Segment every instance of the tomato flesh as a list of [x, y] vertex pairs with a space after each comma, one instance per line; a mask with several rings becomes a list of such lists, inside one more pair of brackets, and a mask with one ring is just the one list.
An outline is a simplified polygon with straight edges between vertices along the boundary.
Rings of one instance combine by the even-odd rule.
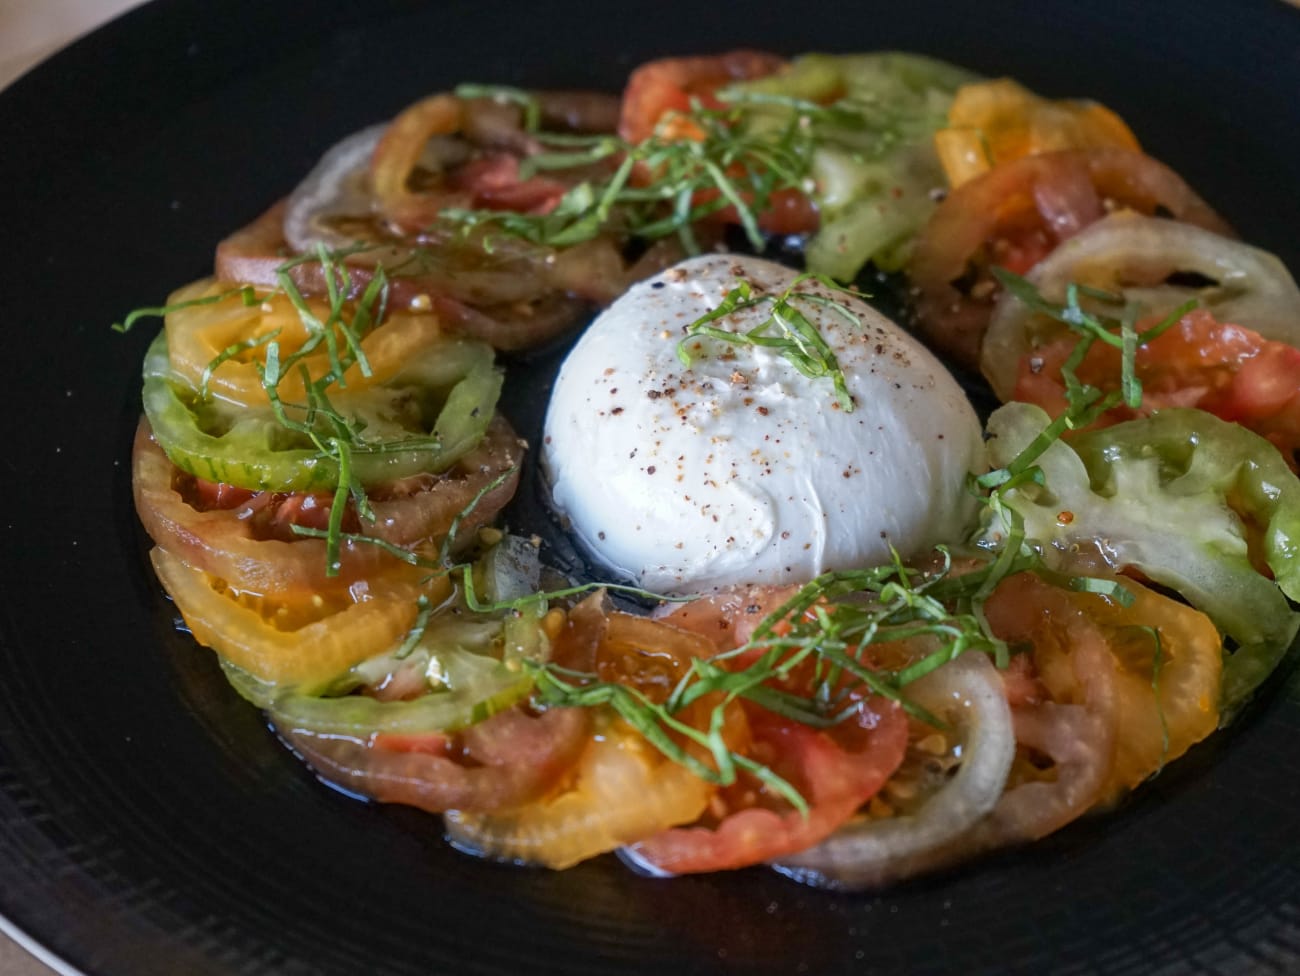
[[[1134, 370], [1143, 387], [1140, 407], [1117, 406], [1098, 419], [1094, 427], [1106, 426], [1172, 406], [1196, 407], [1254, 430], [1276, 445], [1294, 471], [1297, 467], [1297, 453], [1300, 449], [1300, 349], [1267, 339], [1247, 328], [1217, 321], [1209, 310], [1197, 308], [1154, 339], [1137, 347]], [[1039, 405], [1055, 416], [1067, 408], [1061, 367], [1077, 345], [1077, 338], [1071, 333], [1022, 357], [1014, 398]], [[1121, 351], [1110, 344], [1095, 341], [1075, 372], [1080, 381], [1104, 390], [1117, 389], [1121, 373]]]

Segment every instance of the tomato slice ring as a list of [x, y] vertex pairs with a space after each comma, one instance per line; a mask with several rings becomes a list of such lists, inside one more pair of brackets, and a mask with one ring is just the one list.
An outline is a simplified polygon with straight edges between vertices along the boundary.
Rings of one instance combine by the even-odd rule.
[[1229, 226], [1170, 169], [1148, 156], [1118, 148], [1054, 152], [1023, 157], [1002, 165], [950, 192], [922, 231], [908, 271], [916, 291], [917, 324], [929, 341], [967, 369], [978, 369], [981, 345], [1000, 290], [990, 270], [999, 265], [1023, 274], [1063, 241], [1104, 216], [1109, 210], [1123, 208], [1147, 215], [1164, 213], [1220, 234], [1232, 234]]

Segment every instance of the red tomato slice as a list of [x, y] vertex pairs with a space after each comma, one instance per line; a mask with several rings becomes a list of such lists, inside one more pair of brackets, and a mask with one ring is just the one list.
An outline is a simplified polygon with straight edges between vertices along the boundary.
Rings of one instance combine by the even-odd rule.
[[463, 849], [501, 860], [531, 863], [561, 869], [676, 825], [696, 820], [708, 804], [714, 788], [686, 768], [667, 759], [629, 727], [616, 719], [590, 741], [563, 789], [538, 802], [499, 814], [448, 813], [446, 821], [449, 837]]
[[1113, 210], [1126, 208], [1147, 215], [1164, 214], [1228, 236], [1232, 230], [1171, 169], [1141, 153], [1114, 148], [1043, 153], [1011, 160], [953, 190], [935, 212], [921, 234], [908, 272], [917, 291], [916, 310], [918, 325], [929, 341], [971, 371], [978, 368], [979, 349], [1000, 289], [990, 270], [997, 265], [1021, 274], [1047, 255], [1055, 246]]
[[[325, 540], [294, 537], [291, 524], [325, 528], [333, 497], [250, 492], [192, 478], [177, 470], [151, 436], [147, 421], [141, 420], [133, 450], [133, 486], [138, 514], [153, 540], [189, 565], [217, 577], [238, 590], [284, 600], [309, 601], [316, 595], [339, 596], [364, 579], [373, 587], [387, 577], [410, 583], [427, 572], [410, 566], [371, 543], [343, 541], [338, 575], [328, 577]], [[453, 519], [464, 510], [482, 488], [513, 467], [517, 469], [522, 451], [517, 436], [502, 418], [495, 419], [481, 444], [445, 475], [422, 475], [372, 490], [371, 504], [376, 516], [375, 523], [362, 523], [353, 513], [346, 522], [348, 531], [361, 531], [401, 547], [433, 542], [445, 536]], [[513, 495], [518, 473], [484, 496], [459, 527], [461, 538], [470, 539], [479, 526], [487, 523]]]
[[753, 737], [752, 755], [796, 787], [810, 806], [806, 817], [747, 777], [719, 794], [721, 818], [714, 816], [714, 824], [667, 830], [627, 848], [630, 858], [651, 871], [670, 874], [705, 872], [743, 867], [800, 851], [826, 838], [880, 789], [902, 760], [907, 746], [907, 723], [900, 708], [880, 699], [864, 702], [856, 722], [825, 732], [785, 720], [757, 708], [746, 708]]
[[430, 812], [451, 810], [493, 812], [517, 806], [540, 796], [566, 773], [582, 752], [587, 738], [589, 715], [581, 709], [553, 709], [535, 718], [515, 707], [467, 729], [454, 742], [460, 749], [442, 749], [437, 741], [407, 741], [405, 737], [379, 737], [370, 743], [344, 737], [322, 736], [291, 728], [278, 728], [280, 734], [323, 780], [342, 789], [381, 801], [415, 806]]
[[[1134, 365], [1143, 390], [1141, 405], [1135, 409], [1120, 405], [1109, 411], [1093, 426], [1106, 426], [1172, 406], [1196, 407], [1253, 430], [1276, 445], [1294, 471], [1297, 467], [1297, 453], [1300, 449], [1300, 350], [1284, 343], [1268, 340], [1249, 328], [1218, 322], [1207, 309], [1195, 309], [1158, 337], [1138, 347]], [[1067, 408], [1061, 367], [1077, 345], [1077, 337], [1069, 334], [1022, 357], [1014, 399], [1037, 404], [1055, 416]], [[1121, 370], [1121, 352], [1111, 345], [1095, 342], [1075, 373], [1081, 381], [1103, 390], [1118, 389]]]
[[[752, 51], [735, 51], [716, 56], [673, 58], [646, 63], [634, 71], [625, 90], [619, 131], [625, 140], [636, 143], [651, 137], [667, 114], [690, 112], [693, 100], [712, 110], [723, 106], [713, 93], [730, 83], [762, 77], [780, 71], [788, 63], [778, 56]], [[757, 216], [759, 225], [769, 233], [780, 235], [809, 233], [816, 230], [820, 221], [818, 211], [809, 196], [790, 187], [773, 192]], [[660, 136], [684, 139], [699, 139], [703, 133], [687, 119], [683, 119]], [[722, 224], [739, 224], [739, 215], [734, 205], [724, 207], [710, 215], [711, 222]], [[713, 202], [720, 196], [717, 190], [705, 190], [695, 195], [696, 206]], [[730, 175], [738, 177], [743, 174], [736, 169]]]
[[708, 107], [717, 108], [721, 104], [711, 96], [718, 89], [732, 82], [754, 79], [774, 73], [786, 65], [785, 59], [772, 54], [746, 50], [739, 50], [718, 55], [661, 59], [643, 64], [632, 72], [624, 92], [618, 133], [629, 142], [638, 143], [652, 135], [660, 119], [669, 112], [690, 112], [692, 97]]

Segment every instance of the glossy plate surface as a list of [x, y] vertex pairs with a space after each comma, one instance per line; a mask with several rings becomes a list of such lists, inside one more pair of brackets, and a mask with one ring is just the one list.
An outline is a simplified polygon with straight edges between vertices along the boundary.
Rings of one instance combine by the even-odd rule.
[[[1300, 704], [1279, 679], [1239, 725], [1179, 762], [1116, 814], [1082, 823], [1045, 843], [875, 896], [841, 897], [804, 889], [762, 871], [663, 883], [636, 878], [611, 857], [558, 875], [483, 864], [448, 849], [434, 820], [415, 811], [360, 805], [319, 786], [224, 684], [212, 657], [173, 629], [172, 611], [150, 574], [130, 501], [127, 455], [138, 408], [138, 366], [148, 331], [119, 338], [108, 323], [209, 270], [213, 244], [289, 189], [331, 142], [425, 94], [467, 79], [531, 86], [617, 88], [629, 67], [652, 55], [754, 46], [782, 51], [912, 49], [1019, 79], [1045, 94], [1093, 96], [1120, 111], [1153, 154], [1168, 161], [1250, 239], [1300, 270], [1295, 201], [1300, 153], [1300, 11], [1277, 0], [1229, 0], [954, 3], [702, 5], [675, 0], [611, 5], [603, 16], [581, 3], [174, 1], [147, 6], [77, 45], [0, 95], [0, 181], [6, 239], [0, 537], [0, 913], [75, 969], [100, 976], [303, 974], [764, 973], [1009, 973], [1202, 974], [1300, 971]], [[545, 362], [516, 367], [510, 409], [523, 430], [536, 430], [548, 380]]]

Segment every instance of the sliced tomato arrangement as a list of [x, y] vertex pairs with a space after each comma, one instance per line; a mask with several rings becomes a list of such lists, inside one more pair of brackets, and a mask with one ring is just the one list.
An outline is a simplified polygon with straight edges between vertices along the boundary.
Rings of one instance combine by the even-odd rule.
[[[1120, 116], [1093, 101], [1044, 99], [1009, 79], [983, 80], [958, 67], [907, 53], [781, 56], [742, 50], [653, 61], [633, 71], [622, 96], [472, 86], [434, 94], [337, 143], [289, 196], [217, 246], [214, 275], [174, 292], [144, 362], [143, 410], [132, 451], [133, 495], [157, 575], [195, 641], [214, 650], [234, 689], [266, 712], [277, 735], [325, 782], [358, 796], [442, 814], [450, 843], [480, 857], [562, 869], [608, 852], [657, 877], [768, 865], [791, 878], [834, 889], [876, 889], [1000, 846], [1036, 840], [1118, 800], [1209, 736], [1262, 684], [1300, 628], [1300, 480], [1300, 290], [1277, 258], [1233, 240], [1231, 228], [1173, 170], [1145, 154]], [[682, 256], [739, 235], [754, 248], [801, 248], [809, 272], [849, 282], [867, 266], [907, 273], [918, 330], [957, 365], [982, 371], [1005, 406], [989, 419], [982, 509], [961, 540], [875, 568], [842, 567], [801, 585], [723, 589], [645, 611], [543, 566], [544, 544], [493, 526], [519, 485], [526, 445], [496, 408], [505, 378], [494, 352], [536, 348]], [[1122, 389], [1128, 403], [1084, 413], [1098, 396]], [[805, 352], [812, 323], [779, 323]], [[743, 338], [774, 348], [785, 344], [763, 326]]]

